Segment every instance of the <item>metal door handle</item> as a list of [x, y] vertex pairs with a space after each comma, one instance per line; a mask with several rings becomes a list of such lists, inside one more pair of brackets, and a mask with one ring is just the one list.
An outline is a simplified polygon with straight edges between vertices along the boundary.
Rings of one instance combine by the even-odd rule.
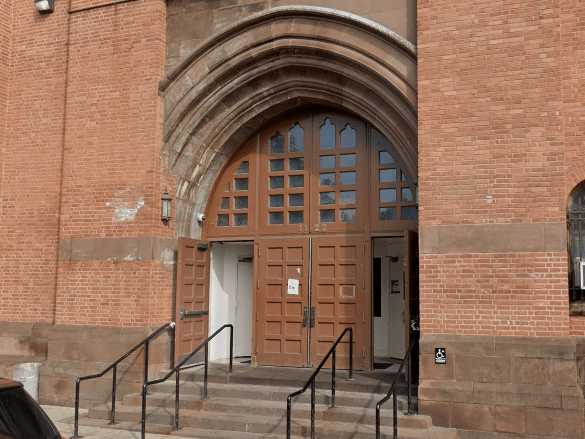
[[179, 314], [180, 320], [183, 320], [187, 318], [193, 318], [197, 317], [208, 316], [210, 312], [206, 311], [186, 311], [183, 307], [179, 309]]
[[316, 308], [315, 307], [311, 307], [310, 310], [310, 327], [313, 328], [315, 327], [316, 312]]
[[305, 305], [303, 312], [303, 327], [308, 327], [310, 323], [310, 309], [306, 306]]

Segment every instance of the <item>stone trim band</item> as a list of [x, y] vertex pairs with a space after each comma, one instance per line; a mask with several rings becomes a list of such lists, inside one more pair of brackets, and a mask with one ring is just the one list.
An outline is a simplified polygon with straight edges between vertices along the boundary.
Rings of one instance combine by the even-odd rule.
[[60, 261], [72, 262], [89, 261], [143, 262], [150, 261], [159, 262], [166, 265], [171, 265], [175, 263], [175, 256], [177, 244], [175, 239], [162, 238], [156, 237], [125, 237], [121, 238], [106, 238], [84, 239], [75, 238], [73, 239], [61, 240], [59, 244], [59, 257]]
[[565, 223], [537, 223], [533, 224], [493, 224], [421, 226], [420, 254], [451, 254], [474, 253], [531, 252], [566, 251], [567, 246], [566, 227]]

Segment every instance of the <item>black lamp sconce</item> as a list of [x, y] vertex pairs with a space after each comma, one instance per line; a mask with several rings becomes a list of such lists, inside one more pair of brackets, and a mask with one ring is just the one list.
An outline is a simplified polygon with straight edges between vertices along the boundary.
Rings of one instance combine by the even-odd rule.
[[172, 199], [167, 191], [165, 191], [162, 196], [161, 199], [162, 203], [161, 204], [161, 220], [164, 225], [168, 225], [171, 219], [171, 205]]

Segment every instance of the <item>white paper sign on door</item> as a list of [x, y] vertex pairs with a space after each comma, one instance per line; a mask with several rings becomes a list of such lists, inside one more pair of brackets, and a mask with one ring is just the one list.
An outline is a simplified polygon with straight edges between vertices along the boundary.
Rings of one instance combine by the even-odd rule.
[[298, 296], [299, 294], [299, 280], [297, 279], [288, 279], [288, 289], [287, 294], [289, 295]]

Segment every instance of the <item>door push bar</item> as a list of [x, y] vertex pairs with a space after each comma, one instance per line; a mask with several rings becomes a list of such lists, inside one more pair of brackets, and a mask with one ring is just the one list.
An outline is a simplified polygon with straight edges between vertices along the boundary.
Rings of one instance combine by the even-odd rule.
[[306, 307], [305, 305], [303, 313], [303, 327], [307, 327], [311, 328], [315, 327], [315, 319], [316, 311], [315, 307]]
[[180, 321], [181, 320], [183, 320], [187, 318], [191, 318], [207, 316], [209, 315], [209, 311], [187, 311], [183, 308], [181, 308], [179, 312]]

